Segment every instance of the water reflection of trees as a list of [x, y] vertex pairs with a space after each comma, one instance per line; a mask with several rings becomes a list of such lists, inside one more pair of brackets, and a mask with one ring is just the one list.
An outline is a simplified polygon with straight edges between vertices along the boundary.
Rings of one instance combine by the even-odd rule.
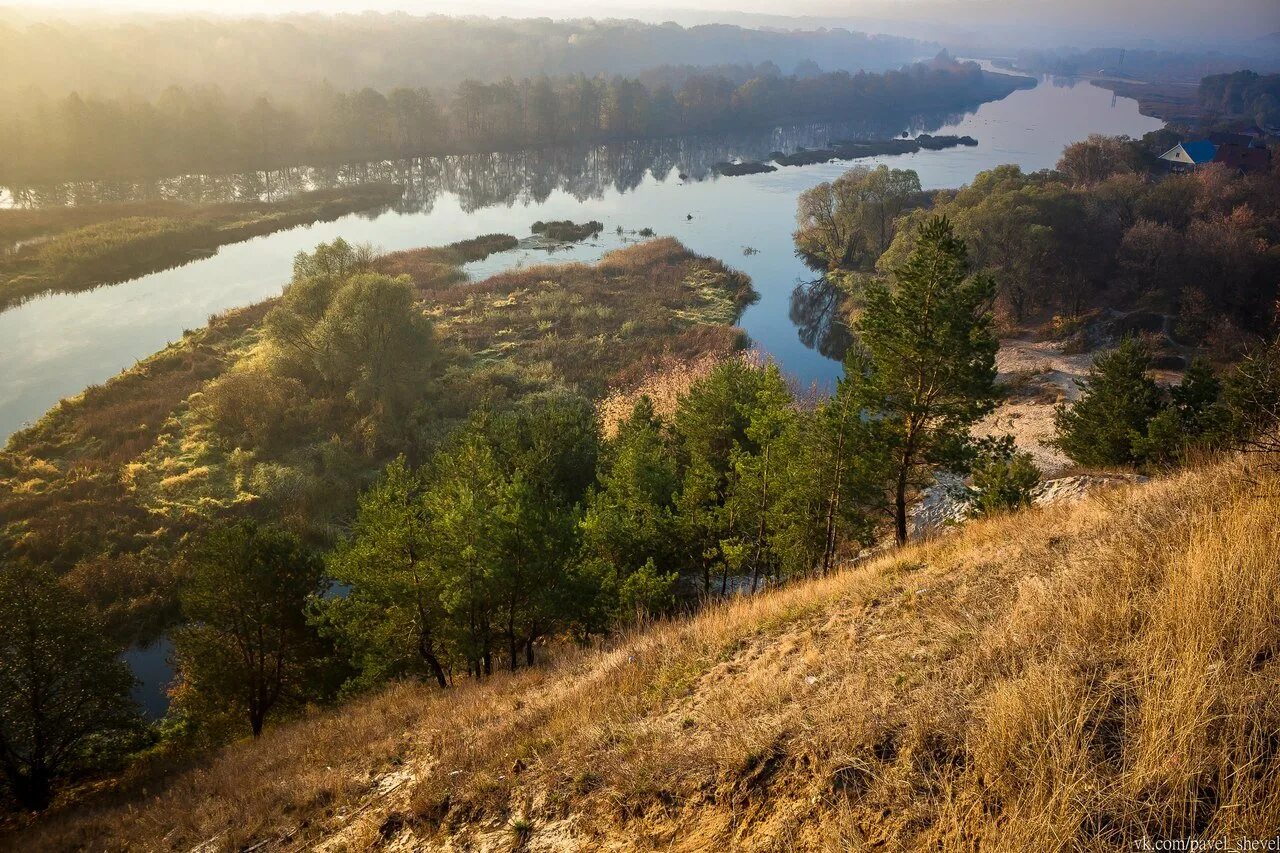
[[798, 284], [791, 294], [789, 316], [792, 323], [796, 325], [801, 342], [808, 347], [831, 359], [842, 360], [852, 343], [852, 333], [847, 322], [843, 304], [845, 294], [824, 276], [815, 280]]
[[428, 212], [443, 194], [456, 194], [463, 210], [470, 212], [484, 207], [545, 201], [553, 192], [562, 191], [581, 201], [601, 197], [608, 191], [628, 192], [650, 177], [661, 182], [679, 174], [694, 182], [714, 177], [712, 164], [735, 159], [763, 160], [773, 151], [825, 147], [834, 139], [885, 138], [904, 132], [930, 132], [960, 119], [960, 114], [934, 114], [904, 118], [885, 118], [787, 126], [745, 132], [645, 140], [586, 146], [554, 146], [520, 151], [356, 163], [333, 166], [304, 166], [231, 175], [187, 175], [154, 180], [73, 182], [44, 187], [7, 187], [0, 191], [0, 204], [34, 207], [165, 199], [199, 204], [250, 200], [277, 201], [305, 191], [379, 182], [400, 183], [407, 191], [395, 209], [399, 212]]

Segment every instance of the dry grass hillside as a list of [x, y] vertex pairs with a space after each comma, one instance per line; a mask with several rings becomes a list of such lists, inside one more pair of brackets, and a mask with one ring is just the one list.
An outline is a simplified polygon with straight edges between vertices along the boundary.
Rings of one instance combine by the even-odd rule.
[[831, 576], [730, 603], [685, 621], [654, 626], [605, 650], [562, 657], [556, 665], [445, 692], [410, 685], [268, 732], [259, 742], [236, 745], [144, 797], [77, 810], [9, 842], [20, 848], [355, 850], [375, 847], [467, 850], [1124, 850], [1146, 837], [1270, 837], [1280, 820], [1280, 473], [1230, 460], [1151, 483], [1098, 493], [1081, 502], [987, 520]]

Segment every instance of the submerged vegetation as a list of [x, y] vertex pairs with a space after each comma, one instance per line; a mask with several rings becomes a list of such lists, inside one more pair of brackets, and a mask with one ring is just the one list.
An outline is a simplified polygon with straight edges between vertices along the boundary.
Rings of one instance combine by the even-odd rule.
[[372, 184], [341, 189], [303, 193], [285, 201], [229, 203], [203, 206], [168, 201], [34, 210], [0, 208], [0, 311], [43, 293], [80, 291], [115, 283], [207, 257], [221, 246], [301, 225], [333, 220], [351, 213], [377, 210], [393, 204], [404, 191], [396, 185]]

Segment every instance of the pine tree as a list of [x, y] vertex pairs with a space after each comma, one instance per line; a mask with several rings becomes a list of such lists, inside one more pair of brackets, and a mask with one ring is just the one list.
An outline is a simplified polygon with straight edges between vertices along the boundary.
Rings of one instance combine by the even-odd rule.
[[721, 592], [726, 590], [728, 569], [723, 544], [734, 524], [725, 504], [734, 451], [746, 441], [747, 413], [760, 385], [761, 371], [736, 359], [719, 365], [707, 376], [695, 383], [681, 400], [674, 421], [677, 451], [682, 469], [682, 484], [677, 500], [677, 514], [681, 532], [690, 560], [701, 567], [704, 592], [711, 592], [711, 572], [717, 567], [722, 571]]
[[1060, 405], [1055, 414], [1057, 432], [1056, 445], [1077, 464], [1089, 466], [1136, 465], [1144, 460], [1143, 443], [1152, 420], [1163, 408], [1163, 393], [1149, 374], [1150, 356], [1146, 347], [1138, 339], [1126, 338], [1117, 348], [1101, 355], [1094, 361], [1085, 380], [1079, 382], [1083, 393], [1075, 403]]
[[[629, 417], [620, 423], [616, 436], [605, 446], [596, 485], [588, 498], [582, 522], [584, 560], [595, 563], [591, 571], [618, 597], [615, 608], [618, 616], [627, 616], [637, 608], [658, 605], [669, 600], [670, 587], [682, 562], [678, 545], [674, 504], [680, 485], [680, 475], [661, 420], [655, 415], [652, 402], [646, 395], [636, 403]], [[624, 588], [643, 591], [624, 596]], [[644, 571], [644, 577], [633, 581], [631, 576]]]
[[916, 245], [906, 262], [892, 272], [891, 282], [876, 280], [866, 285], [863, 309], [856, 323], [858, 349], [851, 362], [856, 368], [846, 374], [857, 386], [857, 393], [867, 400], [869, 416], [881, 419], [886, 441], [892, 446], [892, 492], [896, 539], [900, 545], [907, 540], [907, 500], [912, 490], [926, 485], [935, 467], [963, 469], [973, 452], [968, 430], [994, 406], [995, 355], [998, 345], [992, 329], [991, 305], [996, 285], [987, 275], [971, 275], [965, 242], [955, 236], [949, 220], [937, 216], [920, 226]]
[[795, 418], [792, 397], [777, 365], [771, 361], [763, 369], [758, 389], [752, 398], [741, 406], [745, 420], [743, 440], [732, 451], [729, 481], [725, 504], [733, 519], [736, 544], [743, 546], [744, 568], [751, 571], [751, 590], [755, 592], [761, 577], [773, 576], [778, 559], [775, 536], [782, 523], [779, 517], [782, 505], [784, 473], [786, 469], [785, 442]]
[[321, 563], [291, 534], [244, 520], [212, 534], [201, 544], [193, 561], [192, 576], [182, 596], [182, 610], [188, 622], [174, 634], [180, 678], [178, 705], [203, 714], [230, 711], [247, 716], [254, 737], [259, 736], [269, 714], [280, 706], [306, 698], [316, 683], [314, 666], [320, 657], [317, 635], [307, 619], [308, 606], [322, 591]]
[[425, 669], [441, 688], [448, 685], [446, 666], [448, 661], [438, 566], [432, 558], [433, 550], [421, 479], [401, 457], [388, 465], [381, 480], [361, 495], [350, 533], [329, 556], [329, 571], [334, 579], [350, 588], [347, 596], [327, 601], [324, 610], [354, 656], [365, 679], [382, 679]]
[[[824, 575], [834, 570], [839, 546], [844, 541], [870, 541], [874, 528], [874, 519], [884, 508], [884, 485], [888, 480], [889, 457], [881, 420], [864, 416], [865, 405], [855, 380], [841, 378], [833, 395], [820, 403], [812, 413], [800, 414], [794, 422], [786, 451], [787, 463], [783, 518], [785, 522], [779, 537], [785, 570], [804, 573], [815, 570]], [[855, 366], [852, 373], [860, 376], [860, 369]]]

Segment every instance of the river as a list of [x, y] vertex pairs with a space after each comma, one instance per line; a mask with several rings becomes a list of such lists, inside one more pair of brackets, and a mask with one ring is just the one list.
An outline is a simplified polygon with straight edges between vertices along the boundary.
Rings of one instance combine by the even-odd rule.
[[[884, 129], [867, 125], [792, 128], [704, 140], [635, 143], [566, 151], [434, 159], [362, 169], [369, 179], [401, 178], [410, 186], [404, 204], [376, 215], [356, 214], [227, 246], [210, 258], [95, 291], [39, 297], [0, 315], [0, 441], [62, 399], [108, 379], [221, 311], [280, 293], [294, 254], [339, 236], [391, 250], [444, 243], [494, 231], [526, 236], [534, 220], [600, 220], [606, 227], [600, 238], [548, 256], [539, 250], [504, 251], [468, 268], [473, 277], [541, 261], [593, 260], [635, 236], [615, 233], [646, 228], [678, 238], [694, 251], [722, 259], [750, 275], [762, 297], [740, 320], [754, 342], [802, 381], [829, 383], [840, 366], [806, 344], [792, 318], [791, 294], [797, 283], [813, 276], [794, 256], [791, 241], [798, 193], [847, 170], [850, 162], [781, 168], [773, 173], [726, 178], [708, 174], [714, 160], [765, 157], [770, 150], [816, 147], [844, 135], [884, 134]], [[1136, 102], [1081, 81], [1045, 78], [1033, 89], [1021, 90], [962, 116], [922, 117], [911, 130], [974, 135], [980, 145], [859, 161], [916, 169], [925, 188], [955, 187], [970, 181], [978, 171], [1011, 162], [1030, 170], [1053, 167], [1064, 146], [1092, 133], [1140, 135], [1163, 124], [1138, 113]]]
[[[700, 139], [667, 140], [586, 148], [371, 164], [326, 172], [327, 181], [399, 179], [408, 186], [405, 200], [393, 209], [280, 232], [226, 247], [208, 259], [90, 292], [40, 297], [0, 315], [0, 441], [59, 401], [105, 380], [221, 311], [277, 294], [288, 277], [292, 255], [338, 237], [391, 250], [446, 243], [494, 231], [526, 236], [534, 220], [600, 220], [606, 228], [597, 239], [554, 253], [521, 249], [500, 253], [467, 268], [473, 278], [536, 262], [590, 261], [636, 237], [632, 232], [645, 228], [676, 237], [696, 252], [719, 258], [749, 274], [762, 298], [746, 310], [740, 322], [753, 341], [803, 383], [831, 384], [841, 366], [820, 352], [821, 305], [792, 298], [797, 286], [813, 277], [792, 252], [796, 199], [803, 190], [841, 175], [850, 162], [785, 168], [772, 173], [728, 178], [713, 177], [709, 164], [734, 157], [762, 159], [772, 150], [822, 146], [832, 139], [892, 135], [904, 129], [851, 122]], [[963, 115], [920, 117], [909, 122], [910, 131], [975, 136], [980, 145], [858, 161], [917, 170], [924, 188], [958, 187], [981, 171], [1009, 162], [1030, 170], [1052, 168], [1065, 146], [1092, 133], [1141, 135], [1163, 124], [1138, 112], [1136, 102], [1079, 80], [1042, 78], [1035, 88], [1021, 90]], [[134, 695], [152, 717], [165, 708], [169, 645], [162, 642], [126, 655], [142, 682]], [[296, 170], [276, 180], [315, 183], [316, 171]]]

